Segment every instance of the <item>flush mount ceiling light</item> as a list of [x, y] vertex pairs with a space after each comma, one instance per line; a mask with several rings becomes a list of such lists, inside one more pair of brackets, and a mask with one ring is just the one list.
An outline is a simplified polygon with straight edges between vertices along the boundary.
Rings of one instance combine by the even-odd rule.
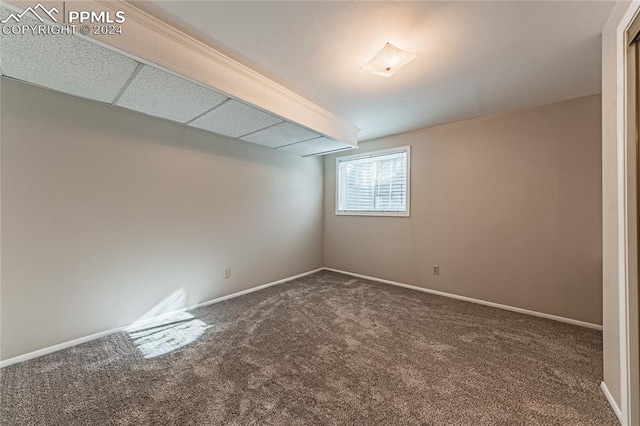
[[409, 62], [418, 57], [418, 54], [406, 51], [395, 46], [387, 42], [383, 48], [366, 64], [363, 67], [363, 69], [382, 76], [389, 77]]

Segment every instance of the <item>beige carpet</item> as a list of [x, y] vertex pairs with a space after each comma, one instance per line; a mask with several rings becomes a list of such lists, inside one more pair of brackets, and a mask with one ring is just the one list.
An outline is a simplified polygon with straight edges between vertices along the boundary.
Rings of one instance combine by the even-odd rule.
[[601, 332], [331, 273], [323, 272], [168, 319], [165, 323], [140, 327], [0, 370], [1, 425], [452, 425], [609, 425], [618, 424], [599, 387], [602, 377], [602, 339]]

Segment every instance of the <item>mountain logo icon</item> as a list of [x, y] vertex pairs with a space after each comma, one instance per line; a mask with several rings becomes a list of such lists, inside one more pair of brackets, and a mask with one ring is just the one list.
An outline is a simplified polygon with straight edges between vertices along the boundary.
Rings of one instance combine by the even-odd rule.
[[[32, 7], [30, 6], [26, 8], [19, 14], [12, 13], [5, 19], [0, 21], [0, 23], [5, 24], [12, 20], [16, 23], [20, 22], [21, 18], [30, 13], [37, 18], [40, 22], [44, 23], [47, 18], [57, 24], [57, 18], [53, 14], [58, 14], [59, 10], [55, 7], [48, 9], [39, 2], [36, 6]], [[38, 10], [40, 13], [39, 15]]]

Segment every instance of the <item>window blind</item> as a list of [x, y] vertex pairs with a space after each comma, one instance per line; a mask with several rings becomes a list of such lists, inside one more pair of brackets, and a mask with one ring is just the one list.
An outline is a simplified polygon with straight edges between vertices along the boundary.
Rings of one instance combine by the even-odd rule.
[[408, 184], [408, 149], [404, 148], [399, 151], [378, 154], [374, 153], [356, 158], [348, 157], [344, 159], [338, 159], [338, 211], [343, 212], [407, 212]]

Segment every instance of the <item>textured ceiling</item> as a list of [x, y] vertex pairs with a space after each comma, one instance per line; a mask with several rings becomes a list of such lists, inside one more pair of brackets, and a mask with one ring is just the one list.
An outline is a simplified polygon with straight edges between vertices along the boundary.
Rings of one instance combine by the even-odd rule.
[[275, 148], [319, 137], [318, 134], [287, 122], [285, 122], [267, 128], [243, 137], [242, 139], [251, 142]]
[[[133, 59], [73, 35], [60, 35], [40, 36], [8, 34], [0, 36], [2, 75], [72, 95], [108, 103], [156, 117], [177, 122], [235, 138], [243, 138], [236, 143], [250, 142], [274, 148], [286, 147], [294, 143], [316, 138], [313, 146], [288, 149], [283, 151], [302, 156], [319, 154], [340, 149], [352, 149], [351, 145], [326, 138], [299, 125], [292, 123], [194, 82], [151, 66], [142, 64]], [[11, 12], [6, 8], [0, 8], [0, 19], [6, 18]], [[39, 24], [34, 18], [24, 17], [26, 23]]]
[[[48, 36], [25, 34], [0, 36], [0, 53], [2, 57], [2, 74], [8, 76], [62, 92], [104, 102], [111, 102], [119, 92], [137, 66], [136, 61], [80, 38], [69, 36]], [[36, 25], [41, 23], [28, 15], [21, 20], [23, 24]], [[11, 12], [4, 8], [0, 8], [0, 19], [6, 18]]]
[[[362, 129], [361, 140], [483, 115], [498, 113], [593, 94], [600, 93], [600, 33], [615, 2], [607, 1], [387, 2], [280, 2], [156, 1], [134, 3], [150, 13], [222, 51], [350, 121]], [[360, 68], [387, 42], [421, 55], [390, 78], [368, 73]]]
[[275, 124], [283, 122], [283, 120], [242, 103], [234, 100], [229, 100], [213, 110], [191, 122], [190, 125], [232, 137], [240, 137], [246, 135]]
[[149, 66], [144, 65], [135, 76], [117, 102], [116, 105], [155, 116], [183, 123], [190, 121], [223, 103], [228, 97], [210, 89]]

